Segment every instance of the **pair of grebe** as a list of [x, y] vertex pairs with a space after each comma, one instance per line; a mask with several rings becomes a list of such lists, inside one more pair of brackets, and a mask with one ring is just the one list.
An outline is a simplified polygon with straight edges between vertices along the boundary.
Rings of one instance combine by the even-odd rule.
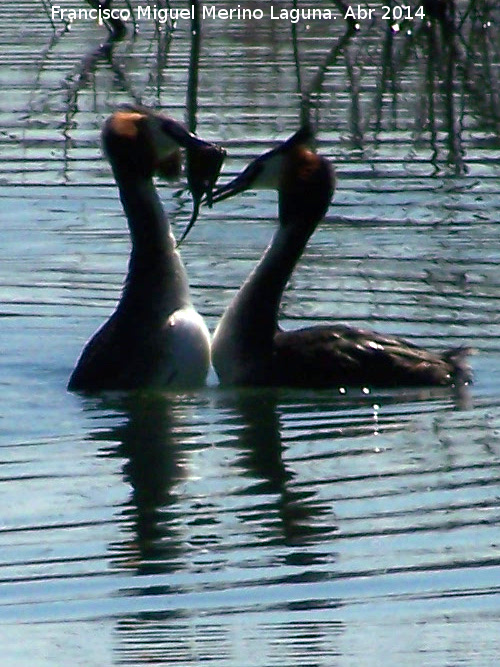
[[[375, 387], [451, 385], [470, 381], [470, 372], [466, 363], [467, 348], [456, 348], [437, 355], [400, 339], [342, 325], [317, 326], [289, 332], [279, 328], [278, 313], [283, 291], [312, 233], [326, 214], [335, 190], [335, 174], [328, 161], [311, 150], [312, 134], [306, 126], [272, 150], [255, 159], [234, 181], [213, 190], [226, 153], [220, 148], [189, 133], [179, 123], [139, 106], [117, 110], [106, 122], [103, 129], [103, 146], [115, 177], [130, 230], [132, 247], [128, 272], [120, 302], [112, 316], [88, 342], [68, 383], [71, 390], [87, 391], [175, 386], [192, 387], [204, 384], [211, 360], [222, 385], [321, 387]], [[194, 201], [193, 215], [183, 238], [195, 221], [202, 197], [211, 205], [250, 188], [275, 188], [279, 197], [279, 227], [266, 251], [223, 315], [210, 346], [209, 331], [191, 303], [186, 272], [152, 179], [155, 174], [169, 176], [181, 146], [186, 149], [187, 179]]]

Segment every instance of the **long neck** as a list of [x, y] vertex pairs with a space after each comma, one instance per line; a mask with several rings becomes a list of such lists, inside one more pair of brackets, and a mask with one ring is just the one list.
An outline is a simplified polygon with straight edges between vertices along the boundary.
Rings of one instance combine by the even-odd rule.
[[137, 179], [115, 172], [120, 194], [120, 198], [128, 221], [131, 237], [132, 247], [127, 277], [121, 303], [122, 308], [133, 307], [143, 310], [149, 306], [161, 314], [169, 313], [190, 303], [188, 282], [186, 272], [179, 254], [175, 249], [175, 242], [165, 213], [151, 178]]
[[230, 306], [225, 317], [237, 339], [248, 344], [254, 343], [258, 346], [271, 345], [278, 325], [278, 312], [284, 289], [295, 267], [314, 228], [313, 226], [305, 226], [292, 223], [286, 226], [280, 225], [259, 263], [247, 279]]
[[299, 148], [285, 161], [278, 191], [280, 225], [262, 259], [246, 281], [224, 315], [215, 335], [214, 345], [216, 349], [231, 348], [225, 357], [238, 355], [242, 358], [272, 353], [274, 337], [278, 327], [278, 312], [284, 289], [312, 233], [327, 211], [334, 190], [334, 174], [328, 162], [308, 150]]

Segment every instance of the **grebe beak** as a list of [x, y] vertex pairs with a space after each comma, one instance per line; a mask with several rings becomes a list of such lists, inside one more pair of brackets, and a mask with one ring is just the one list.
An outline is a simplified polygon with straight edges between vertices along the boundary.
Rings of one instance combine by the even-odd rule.
[[133, 138], [137, 136], [139, 122], [145, 123], [148, 129], [149, 139], [154, 155], [154, 174], [167, 179], [173, 179], [179, 176], [181, 164], [180, 148], [186, 150], [186, 171], [188, 186], [193, 198], [193, 211], [189, 224], [178, 245], [183, 241], [196, 221], [203, 197], [211, 206], [212, 200], [212, 192], [219, 175], [227, 152], [217, 145], [203, 140], [190, 132], [181, 124], [170, 118], [139, 105], [123, 105], [112, 117], [111, 122], [115, 131], [123, 136]]
[[253, 187], [264, 168], [267, 154], [261, 156], [248, 165], [243, 171], [230, 182], [218, 187], [213, 193], [211, 202], [215, 203], [231, 197]]
[[241, 173], [228, 183], [219, 187], [214, 191], [212, 199], [214, 203], [224, 200], [249, 189], [276, 189], [279, 184], [283, 166], [283, 159], [297, 147], [310, 145], [314, 138], [310, 125], [304, 125], [290, 137], [274, 148], [264, 153], [249, 164]]
[[187, 147], [187, 161], [186, 168], [188, 185], [193, 197], [193, 209], [191, 218], [185, 230], [177, 243], [177, 248], [182, 243], [189, 233], [197, 218], [202, 200], [207, 202], [210, 208], [213, 202], [213, 189], [218, 178], [226, 155], [226, 151], [217, 145], [202, 141], [196, 138], [196, 141]]

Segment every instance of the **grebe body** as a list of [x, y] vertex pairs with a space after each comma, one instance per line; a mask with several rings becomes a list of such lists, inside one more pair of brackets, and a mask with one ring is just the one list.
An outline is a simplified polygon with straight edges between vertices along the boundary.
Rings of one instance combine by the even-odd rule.
[[279, 307], [285, 287], [312, 233], [326, 214], [334, 192], [335, 182], [334, 170], [326, 159], [314, 153], [309, 147], [313, 135], [308, 128], [303, 128], [287, 141], [256, 159], [235, 180], [214, 190], [213, 201], [217, 202], [250, 188], [271, 187], [278, 189], [279, 205], [279, 226], [268, 248], [225, 312], [216, 330], [212, 344], [212, 362], [222, 385], [294, 386], [315, 388], [355, 386], [377, 387], [447, 385], [470, 381], [470, 372], [464, 360], [469, 350], [465, 348], [452, 349], [442, 354], [435, 354], [401, 339], [341, 324], [311, 327], [294, 331], [283, 331], [278, 324]]

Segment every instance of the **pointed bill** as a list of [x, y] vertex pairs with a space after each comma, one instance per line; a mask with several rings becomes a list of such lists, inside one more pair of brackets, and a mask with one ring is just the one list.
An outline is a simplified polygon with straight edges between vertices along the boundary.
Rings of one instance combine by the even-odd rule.
[[310, 126], [304, 124], [297, 132], [274, 148], [264, 153], [251, 162], [245, 169], [230, 182], [215, 189], [212, 199], [214, 203], [224, 200], [249, 189], [274, 189], [278, 187], [284, 156], [296, 147], [311, 144], [314, 137]]
[[189, 223], [177, 244], [178, 247], [187, 236], [197, 219], [202, 199], [206, 201], [211, 208], [213, 200], [213, 189], [218, 178], [226, 155], [226, 151], [217, 145], [202, 141], [198, 139], [198, 141], [187, 147], [187, 168], [186, 166], [188, 186], [192, 194], [193, 200], [193, 211]]

